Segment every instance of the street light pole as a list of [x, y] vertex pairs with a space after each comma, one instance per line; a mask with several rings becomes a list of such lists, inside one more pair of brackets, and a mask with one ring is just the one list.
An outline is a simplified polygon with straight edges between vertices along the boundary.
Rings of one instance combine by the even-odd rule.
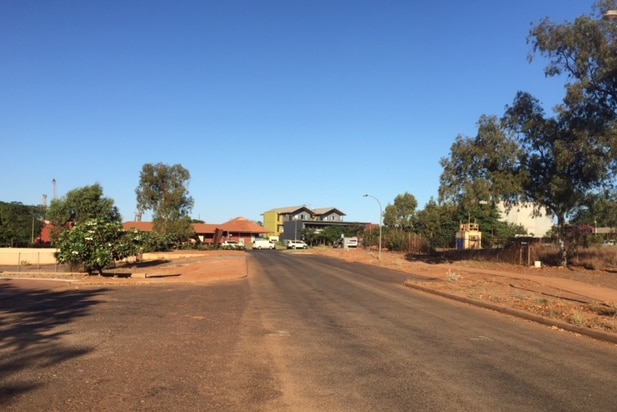
[[382, 237], [382, 219], [383, 213], [382, 206], [379, 200], [374, 196], [368, 194], [364, 194], [363, 197], [369, 197], [374, 199], [378, 203], [380, 211], [379, 218], [379, 235], [378, 256], [378, 260], [381, 260]]

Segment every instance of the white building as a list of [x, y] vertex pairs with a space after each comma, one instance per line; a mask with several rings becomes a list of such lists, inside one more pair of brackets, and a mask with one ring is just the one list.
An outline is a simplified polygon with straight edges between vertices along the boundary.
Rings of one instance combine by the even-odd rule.
[[523, 226], [527, 230], [527, 234], [537, 238], [544, 237], [551, 229], [554, 225], [554, 217], [549, 211], [542, 207], [540, 216], [534, 216], [534, 209], [532, 203], [522, 203], [511, 208], [509, 212], [506, 212], [504, 204], [500, 202], [497, 207], [502, 216], [502, 220], [510, 223]]

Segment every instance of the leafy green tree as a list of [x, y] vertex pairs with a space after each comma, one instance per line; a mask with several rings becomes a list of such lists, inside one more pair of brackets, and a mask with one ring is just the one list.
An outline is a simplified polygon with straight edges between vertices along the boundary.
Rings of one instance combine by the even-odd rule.
[[432, 197], [424, 208], [417, 213], [417, 231], [423, 238], [427, 240], [430, 249], [435, 250], [441, 248], [450, 248], [454, 246], [456, 232], [459, 230], [459, 222], [456, 215], [457, 210], [456, 206], [450, 203], [442, 204], [438, 204]]
[[161, 163], [156, 164], [144, 164], [141, 171], [139, 185], [136, 189], [137, 203], [139, 211], [153, 210], [153, 229], [157, 232], [173, 234], [179, 239], [191, 238], [194, 234], [189, 214], [192, 209], [194, 202], [188, 191], [188, 183], [190, 179], [190, 172], [179, 164], [171, 166]]
[[174, 234], [155, 232], [142, 232], [143, 240], [143, 252], [156, 252], [169, 251], [173, 249], [178, 245], [179, 241]]
[[116, 261], [131, 256], [135, 256], [141, 253], [143, 241], [142, 234], [135, 230], [127, 232], [123, 230], [122, 225], [117, 222], [111, 222], [101, 219], [91, 219], [79, 223], [70, 230], [63, 231], [59, 236], [57, 243], [58, 250], [56, 257], [59, 263], [75, 265], [81, 264], [89, 274], [96, 272], [102, 275], [104, 269]]
[[605, 192], [588, 196], [581, 207], [577, 209], [575, 213], [570, 219], [570, 223], [577, 224], [587, 224], [594, 227], [609, 227], [613, 228], [617, 227], [617, 193], [613, 192]]
[[[617, 6], [615, 0], [599, 0], [594, 5], [592, 14], [578, 17], [574, 22], [556, 23], [547, 18], [531, 29], [528, 41], [533, 45], [533, 51], [547, 58], [549, 62], [545, 68], [545, 75], [550, 76], [566, 75], [569, 79], [563, 104], [556, 108], [560, 119], [560, 124], [566, 131], [561, 133], [568, 136], [567, 143], [560, 146], [560, 152], [566, 163], [574, 164], [580, 158], [576, 173], [578, 178], [573, 187], [572, 202], [582, 207], [589, 206], [598, 195], [614, 188], [617, 168], [617, 58], [617, 24], [602, 18], [608, 10], [615, 10]], [[565, 226], [563, 220], [559, 226], [559, 237], [563, 243]], [[564, 180], [569, 178], [573, 173], [564, 174]], [[579, 189], [585, 190], [583, 199]], [[565, 249], [562, 262], [566, 263]], [[563, 164], [563, 158], [557, 159]]]
[[[566, 86], [565, 104], [574, 110], [573, 111], [588, 122], [590, 127], [614, 127], [609, 124], [615, 121], [617, 113], [617, 45], [617, 25], [613, 22], [602, 19], [607, 11], [617, 9], [616, 0], [600, 0], [593, 5], [591, 14], [578, 17], [574, 22], [556, 23], [548, 18], [544, 19], [531, 29], [528, 40], [532, 44], [533, 50], [549, 60], [544, 72], [548, 76], [567, 76], [570, 81]], [[528, 58], [533, 60], [533, 53]]]
[[507, 136], [496, 116], [482, 115], [478, 122], [478, 134], [473, 138], [467, 138], [459, 135], [451, 147], [449, 157], [445, 157], [440, 160], [443, 171], [440, 177], [439, 201], [463, 206], [463, 210], [473, 210], [484, 201], [494, 205], [501, 199], [513, 199], [521, 193], [520, 176], [511, 173], [516, 167], [521, 150], [515, 141]]
[[388, 227], [407, 232], [412, 231], [414, 226], [415, 212], [418, 205], [416, 198], [412, 195], [406, 192], [404, 194], [396, 196], [393, 204], [388, 204], [384, 211], [383, 224]]
[[98, 219], [107, 222], [121, 222], [121, 216], [118, 209], [114, 204], [114, 200], [104, 196], [102, 186], [96, 182], [95, 184], [71, 190], [64, 197], [52, 200], [46, 212], [46, 219], [50, 221], [56, 232], [51, 234], [55, 239], [63, 230], [91, 219]]
[[21, 247], [31, 245], [34, 237], [36, 237], [40, 234], [42, 226], [42, 208], [39, 206], [32, 206], [24, 205], [19, 202], [0, 202], [0, 246]]
[[[318, 233], [313, 234], [309, 239], [315, 242], [319, 242], [331, 245], [343, 236], [347, 237], [351, 237], [358, 236], [363, 233], [364, 229], [362, 225], [355, 225], [351, 224], [349, 225], [344, 225], [328, 226]], [[306, 235], [305, 231], [302, 233]]]
[[557, 217], [563, 266], [567, 264], [567, 258], [564, 229], [567, 217], [581, 205], [588, 196], [611, 185], [617, 165], [614, 156], [616, 152], [607, 142], [604, 136], [596, 134], [564, 104], [556, 117], [547, 117], [538, 101], [527, 93], [519, 92], [512, 105], [508, 107], [500, 125], [495, 118], [482, 117], [478, 133], [475, 139], [458, 138], [451, 150], [451, 158], [441, 160], [444, 167], [440, 183], [440, 197], [454, 201], [476, 202], [483, 195], [492, 200], [502, 200], [508, 205], [524, 202], [534, 203], [537, 216], [544, 207]]
[[565, 242], [565, 227], [568, 217], [584, 204], [588, 197], [612, 185], [617, 164], [604, 136], [596, 134], [589, 124], [572, 112], [570, 107], [562, 106], [556, 117], [546, 117], [538, 101], [526, 93], [519, 93], [512, 106], [508, 107], [503, 120], [504, 126], [513, 132], [521, 150], [517, 166], [509, 172], [518, 175], [521, 181], [522, 194], [519, 198], [550, 210], [556, 217], [559, 230], [559, 239], [563, 265], [567, 265], [567, 246]]

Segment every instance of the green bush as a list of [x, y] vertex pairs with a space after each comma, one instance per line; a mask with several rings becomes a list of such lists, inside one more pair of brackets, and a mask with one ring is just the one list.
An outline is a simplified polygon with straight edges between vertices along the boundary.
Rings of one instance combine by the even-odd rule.
[[91, 219], [61, 233], [58, 239], [57, 244], [59, 250], [55, 255], [59, 263], [68, 264], [72, 267], [83, 265], [84, 269], [90, 274], [96, 271], [101, 275], [104, 268], [108, 267], [118, 260], [137, 255], [142, 252], [143, 235], [136, 230], [125, 232], [120, 223], [105, 222], [99, 219]]

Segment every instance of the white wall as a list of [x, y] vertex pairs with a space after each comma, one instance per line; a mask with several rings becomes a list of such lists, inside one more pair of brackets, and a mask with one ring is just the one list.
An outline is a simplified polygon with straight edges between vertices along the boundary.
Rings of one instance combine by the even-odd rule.
[[498, 207], [504, 221], [515, 224], [521, 225], [527, 229], [527, 234], [537, 237], [543, 237], [550, 231], [554, 224], [554, 220], [552, 215], [544, 209], [541, 209], [541, 216], [537, 217], [533, 217], [533, 206], [529, 203], [515, 206], [506, 214], [504, 205], [501, 202]]
[[40, 249], [34, 248], [0, 248], [0, 264], [5, 265], [24, 265], [55, 264], [56, 260], [53, 254], [58, 250], [53, 248], [44, 248]]

